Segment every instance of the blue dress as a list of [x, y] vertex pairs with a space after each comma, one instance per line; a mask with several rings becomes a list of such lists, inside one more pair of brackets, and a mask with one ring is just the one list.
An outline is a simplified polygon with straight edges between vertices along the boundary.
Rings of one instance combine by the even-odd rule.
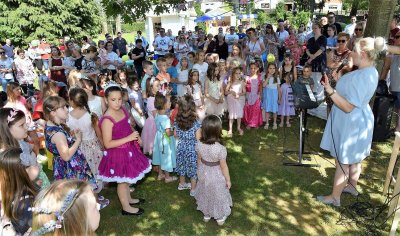
[[337, 83], [336, 89], [338, 94], [344, 97], [350, 103], [354, 106], [352, 112], [346, 113], [334, 105], [328, 118], [320, 147], [330, 152], [331, 156], [337, 157], [340, 163], [345, 164], [352, 164], [359, 163], [369, 155], [371, 146], [374, 122], [374, 117], [370, 107], [369, 102], [373, 95], [377, 87], [378, 79], [378, 73], [374, 66], [354, 71], [343, 76]]
[[262, 109], [266, 112], [268, 112], [277, 113], [279, 108], [278, 107], [278, 99], [279, 97], [278, 90], [277, 86], [281, 83], [279, 79], [277, 79], [277, 83], [273, 83], [274, 78], [272, 77], [268, 78], [268, 82], [267, 86], [263, 88], [263, 92]]
[[190, 129], [185, 131], [181, 129], [175, 123], [175, 127], [177, 139], [177, 162], [176, 171], [179, 176], [186, 176], [189, 178], [195, 178], [197, 175], [197, 154], [195, 148], [197, 142], [196, 137], [196, 131], [202, 126], [197, 120]]
[[154, 142], [153, 151], [153, 165], [160, 165], [161, 169], [168, 172], [173, 172], [173, 170], [176, 166], [176, 145], [174, 136], [167, 136], [166, 129], [172, 129], [169, 117], [166, 115], [159, 115], [157, 114], [155, 118], [156, 130], [156, 134]]

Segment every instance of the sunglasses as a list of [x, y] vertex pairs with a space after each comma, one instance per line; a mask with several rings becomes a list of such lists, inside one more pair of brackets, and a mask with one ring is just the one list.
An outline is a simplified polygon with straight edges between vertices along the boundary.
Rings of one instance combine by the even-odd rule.
[[0, 51], [0, 54], [5, 54], [5, 52], [4, 51]]
[[[400, 38], [400, 35], [397, 35], [393, 38], [398, 39]], [[1, 55], [1, 51], [0, 53]], [[3, 53], [4, 53], [4, 52], [3, 51]]]
[[356, 29], [354, 30], [356, 31], [364, 31], [362, 29], [358, 28]]
[[347, 41], [345, 40], [337, 40], [338, 43], [345, 43]]

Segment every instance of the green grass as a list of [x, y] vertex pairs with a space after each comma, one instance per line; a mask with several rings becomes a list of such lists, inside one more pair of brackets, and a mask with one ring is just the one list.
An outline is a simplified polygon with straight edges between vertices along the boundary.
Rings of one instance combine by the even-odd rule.
[[[145, 213], [138, 217], [125, 217], [120, 215], [120, 206], [116, 192], [116, 187], [113, 183], [102, 194], [110, 199], [111, 203], [108, 207], [101, 211], [101, 220], [97, 235], [361, 235], [365, 234], [365, 226], [358, 227], [353, 223], [338, 224], [340, 213], [344, 208], [334, 208], [321, 204], [315, 200], [315, 195], [330, 194], [335, 167], [329, 163], [335, 161], [325, 154], [313, 155], [311, 163], [320, 164], [321, 168], [286, 167], [281, 164], [289, 158], [282, 154], [283, 148], [296, 150], [298, 146], [298, 125], [292, 127], [285, 130], [281, 127], [276, 131], [259, 129], [245, 130], [245, 135], [241, 137], [237, 135], [230, 139], [225, 138], [225, 144], [228, 149], [228, 164], [232, 181], [231, 192], [234, 204], [231, 215], [222, 227], [218, 226], [215, 221], [203, 223], [201, 212], [197, 211], [195, 200], [189, 196], [189, 191], [177, 191], [177, 183], [166, 184], [156, 180], [156, 173], [151, 173], [140, 183], [136, 185], [136, 189], [133, 196], [146, 198], [146, 203], [141, 206], [145, 209]], [[391, 151], [391, 142], [373, 144], [372, 155], [363, 162], [363, 173], [360, 180], [359, 188], [364, 196], [374, 204], [382, 204], [384, 200], [382, 193], [384, 177]], [[325, 125], [325, 121], [311, 117], [309, 121], [309, 133], [306, 144], [306, 150], [310, 150], [309, 144], [318, 149], [323, 130]], [[342, 198], [342, 206], [346, 206], [357, 201], [352, 197], [343, 193]], [[389, 231], [387, 223], [380, 233]]]

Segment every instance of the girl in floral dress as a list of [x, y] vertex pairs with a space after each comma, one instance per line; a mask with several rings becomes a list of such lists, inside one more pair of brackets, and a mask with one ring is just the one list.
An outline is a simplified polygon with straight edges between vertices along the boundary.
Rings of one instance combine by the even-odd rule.
[[[190, 95], [186, 95], [180, 99], [178, 103], [179, 105], [178, 112], [175, 125], [175, 136], [177, 140], [177, 162], [176, 171], [179, 176], [179, 181], [178, 190], [192, 189], [191, 196], [193, 195], [196, 187], [197, 167], [197, 155], [195, 150], [195, 146], [201, 135], [201, 123], [197, 120], [197, 116], [193, 99]], [[190, 183], [186, 183], [186, 177], [190, 178]]]
[[82, 152], [80, 151], [79, 146], [82, 140], [82, 132], [78, 129], [73, 131], [74, 137], [71, 134], [69, 128], [64, 124], [68, 117], [68, 110], [66, 106], [66, 102], [63, 98], [56, 96], [50, 96], [45, 100], [43, 105], [44, 115], [47, 121], [45, 128], [45, 139], [46, 147], [53, 155], [53, 177], [55, 180], [62, 179], [78, 179], [88, 181], [91, 185], [93, 189], [97, 188], [96, 181]]
[[289, 32], [289, 37], [284, 41], [284, 45], [286, 49], [290, 49], [294, 63], [295, 66], [299, 64], [300, 62], [300, 57], [301, 57], [303, 52], [302, 47], [299, 46], [298, 39], [297, 39], [295, 30], [292, 25], [291, 27], [290, 25]]

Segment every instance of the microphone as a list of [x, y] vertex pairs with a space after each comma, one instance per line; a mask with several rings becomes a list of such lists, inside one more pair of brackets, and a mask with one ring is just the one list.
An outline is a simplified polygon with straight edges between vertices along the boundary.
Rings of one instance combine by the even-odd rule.
[[344, 67], [345, 66], [348, 64], [349, 60], [347, 58], [345, 59], [344, 59], [342, 63], [340, 65], [336, 70], [336, 73], [339, 73]]

